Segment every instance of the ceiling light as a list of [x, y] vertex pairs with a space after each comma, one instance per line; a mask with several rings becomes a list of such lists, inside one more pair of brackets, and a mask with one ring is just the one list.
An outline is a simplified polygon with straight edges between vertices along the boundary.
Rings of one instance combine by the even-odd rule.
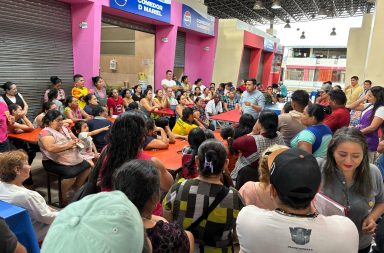
[[306, 37], [305, 36], [305, 32], [303, 30], [301, 37], [300, 35], [300, 39], [305, 39]]
[[274, 0], [271, 7], [273, 9], [278, 9], [282, 8], [281, 5], [280, 0]]
[[327, 13], [325, 9], [324, 8], [320, 8], [318, 14], [319, 17], [326, 17], [327, 15]]
[[256, 1], [253, 7], [254, 10], [259, 10], [264, 9], [264, 5], [262, 1]]
[[286, 26], [285, 24], [284, 28], [291, 28], [289, 19], [286, 20]]
[[336, 30], [335, 32], [336, 28], [332, 28], [332, 33], [331, 31], [330, 36], [336, 36]]
[[300, 28], [298, 28], [295, 30], [300, 31]]

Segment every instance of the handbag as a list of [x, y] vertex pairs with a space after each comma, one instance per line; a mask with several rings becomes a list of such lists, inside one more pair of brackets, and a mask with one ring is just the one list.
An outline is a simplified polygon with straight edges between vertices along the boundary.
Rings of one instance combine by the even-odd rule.
[[105, 159], [107, 152], [105, 148], [101, 153], [101, 154], [95, 165], [94, 169], [91, 172], [86, 183], [77, 190], [70, 202], [70, 203], [75, 202], [85, 197], [86, 196], [100, 192], [100, 188], [98, 187], [97, 182], [99, 177], [99, 173]]
[[199, 243], [200, 252], [204, 252], [204, 248], [205, 244], [202, 240], [198, 240], [196, 235], [194, 234], [196, 233], [194, 229], [202, 222], [200, 221], [206, 220], [211, 212], [218, 206], [227, 195], [229, 191], [229, 188], [224, 185], [223, 185], [221, 189], [216, 196], [215, 199], [209, 207], [205, 210], [204, 210], [203, 214], [188, 227], [184, 230], [190, 231], [193, 234], [195, 238], [195, 242]]

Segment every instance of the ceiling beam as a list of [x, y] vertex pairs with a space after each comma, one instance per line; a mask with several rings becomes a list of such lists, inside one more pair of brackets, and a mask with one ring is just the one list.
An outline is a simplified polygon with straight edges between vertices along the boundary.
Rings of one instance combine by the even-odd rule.
[[246, 9], [252, 13], [256, 14], [258, 16], [262, 19], [264, 19], [266, 18], [262, 16], [253, 10], [253, 8], [249, 8], [247, 5], [243, 4], [241, 0], [236, 0], [237, 3], [242, 6]]
[[335, 4], [335, 0], [332, 0], [333, 7], [335, 15], [338, 19], [339, 15], [337, 11], [336, 5]]
[[309, 16], [307, 14], [296, 1], [297, 0], [290, 0], [295, 3], [295, 4], [300, 10], [308, 20], [311, 20]]

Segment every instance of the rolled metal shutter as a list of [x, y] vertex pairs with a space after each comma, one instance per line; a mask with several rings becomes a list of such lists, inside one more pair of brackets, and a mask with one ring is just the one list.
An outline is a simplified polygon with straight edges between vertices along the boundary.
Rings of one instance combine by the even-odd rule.
[[140, 23], [111, 15], [107, 14], [103, 14], [102, 18], [102, 22], [109, 24], [126, 28], [143, 32], [154, 34], [156, 33], [156, 29], [154, 25]]
[[0, 85], [7, 81], [11, 81], [16, 83], [19, 91], [26, 100], [30, 108], [28, 114], [29, 118], [33, 119], [41, 109], [44, 92], [50, 85], [50, 76], [57, 76], [61, 78], [63, 82], [63, 87], [67, 95], [69, 94], [73, 85], [73, 58], [71, 18], [70, 5], [61, 2], [52, 0], [2, 0], [0, 7]]
[[174, 67], [177, 68], [183, 68], [185, 65], [185, 40], [186, 34], [183, 32], [178, 31], [177, 34], [176, 49], [175, 56], [175, 60]]

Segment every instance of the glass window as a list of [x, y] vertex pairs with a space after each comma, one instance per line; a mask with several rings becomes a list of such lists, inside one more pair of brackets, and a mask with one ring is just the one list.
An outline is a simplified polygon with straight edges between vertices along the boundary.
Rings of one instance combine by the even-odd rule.
[[287, 69], [286, 75], [286, 79], [289, 80], [303, 81], [304, 79], [304, 69], [300, 68], [294, 68], [292, 69]]

